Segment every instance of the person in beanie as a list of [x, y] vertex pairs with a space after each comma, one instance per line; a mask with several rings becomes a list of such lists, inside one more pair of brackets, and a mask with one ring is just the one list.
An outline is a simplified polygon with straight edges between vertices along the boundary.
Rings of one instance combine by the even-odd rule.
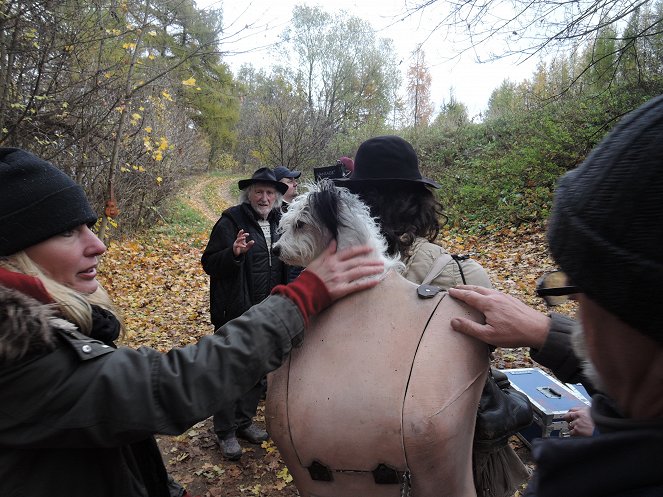
[[286, 184], [288, 187], [287, 191], [283, 194], [281, 210], [286, 213], [288, 206], [297, 195], [298, 193], [298, 180], [302, 173], [299, 171], [290, 170], [284, 166], [278, 166], [274, 169], [274, 173], [276, 180]]
[[309, 317], [344, 295], [373, 285], [370, 281], [356, 279], [382, 271], [382, 265], [364, 257], [371, 249], [336, 252], [332, 246], [293, 284], [275, 288], [272, 295], [261, 304], [198, 343], [163, 354], [146, 347], [136, 350], [114, 345], [122, 329], [117, 312], [96, 279], [99, 260], [106, 248], [89, 228], [98, 219], [80, 187], [56, 167], [30, 153], [16, 148], [0, 148], [0, 495], [40, 497], [166, 497], [181, 496], [184, 491], [169, 479], [153, 434], [179, 434], [245, 393], [267, 372], [279, 366], [293, 345], [301, 341]]
[[351, 175], [354, 170], [354, 161], [351, 157], [343, 156], [337, 160], [337, 164], [342, 166], [343, 173], [343, 177], [347, 177]]
[[[239, 180], [238, 185], [241, 192], [239, 204], [224, 211], [212, 230], [209, 240], [201, 259], [203, 269], [210, 277], [210, 311], [212, 324], [217, 329], [265, 299], [276, 285], [287, 283], [289, 267], [271, 254], [271, 247], [278, 239], [277, 229], [281, 216], [280, 206], [283, 196], [289, 189], [288, 185], [277, 180], [271, 169], [264, 167], [255, 171], [250, 179]], [[230, 460], [238, 460], [243, 452], [237, 436], [257, 445], [268, 438], [268, 433], [253, 422], [259, 402], [265, 391], [266, 383], [264, 379], [255, 384], [234, 404], [227, 403], [214, 417], [214, 429], [224, 457]]]
[[[563, 176], [558, 184], [548, 228], [548, 241], [551, 253], [570, 283], [557, 290], [558, 295], [573, 294], [578, 302], [580, 323], [574, 334], [575, 356], [585, 362], [585, 372], [601, 391], [592, 397], [591, 415], [600, 434], [589, 438], [547, 439], [535, 444], [532, 452], [537, 468], [524, 495], [540, 497], [567, 495], [631, 497], [650, 497], [663, 495], [663, 475], [659, 461], [663, 438], [663, 332], [658, 311], [663, 303], [659, 286], [663, 276], [663, 201], [663, 96], [658, 96], [627, 115], [602, 141], [579, 167]], [[509, 327], [497, 325], [503, 314], [495, 312], [488, 316], [486, 327], [470, 327], [462, 320], [451, 324], [454, 328], [486, 341], [513, 343], [518, 338]], [[470, 288], [450, 292], [473, 306], [475, 301], [485, 304], [484, 296], [479, 296]], [[526, 341], [534, 332], [524, 332], [519, 340]]]

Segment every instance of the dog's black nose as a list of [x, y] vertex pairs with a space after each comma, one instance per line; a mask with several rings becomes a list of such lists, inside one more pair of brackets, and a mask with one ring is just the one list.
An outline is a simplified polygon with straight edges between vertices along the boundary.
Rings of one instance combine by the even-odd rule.
[[274, 245], [271, 250], [273, 256], [274, 255], [275, 257], [279, 257], [281, 251], [279, 246], [278, 245]]

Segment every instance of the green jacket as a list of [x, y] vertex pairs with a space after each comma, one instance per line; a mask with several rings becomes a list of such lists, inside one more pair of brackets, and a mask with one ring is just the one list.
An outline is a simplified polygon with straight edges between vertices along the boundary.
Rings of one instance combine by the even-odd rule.
[[[169, 495], [164, 485], [165, 469], [153, 438], [154, 434], [178, 434], [218, 411], [225, 402], [233, 402], [267, 373], [280, 365], [295, 343], [302, 338], [304, 322], [295, 304], [283, 296], [274, 295], [196, 344], [162, 353], [146, 347], [135, 350], [123, 347], [116, 349], [78, 333], [72, 324], [53, 317], [42, 304], [15, 291], [0, 287], [0, 317], [3, 323], [0, 338], [0, 494], [4, 497], [90, 497], [151, 497]], [[21, 359], [11, 359], [16, 347], [28, 347]]]

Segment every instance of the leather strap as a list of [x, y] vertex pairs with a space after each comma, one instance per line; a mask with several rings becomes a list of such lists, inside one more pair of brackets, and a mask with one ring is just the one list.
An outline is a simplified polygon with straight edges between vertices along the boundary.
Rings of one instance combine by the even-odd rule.
[[441, 273], [443, 269], [453, 258], [451, 254], [447, 253], [442, 253], [437, 259], [433, 265], [431, 269], [427, 275], [420, 284], [427, 285]]
[[430, 298], [434, 296], [442, 290], [441, 288], [434, 286], [428, 284], [441, 273], [443, 269], [453, 258], [451, 254], [443, 253], [436, 260], [431, 269], [417, 289], [417, 292], [420, 298]]

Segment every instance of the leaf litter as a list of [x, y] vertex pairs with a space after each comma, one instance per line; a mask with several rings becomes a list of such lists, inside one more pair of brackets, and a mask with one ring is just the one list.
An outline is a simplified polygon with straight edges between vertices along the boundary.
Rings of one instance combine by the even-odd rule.
[[[148, 346], [164, 352], [172, 348], [195, 343], [203, 336], [213, 332], [208, 310], [209, 298], [208, 279], [199, 262], [214, 220], [209, 212], [219, 212], [231, 202], [228, 192], [232, 180], [211, 177], [183, 195], [193, 208], [200, 210], [201, 201], [207, 204], [204, 215], [210, 222], [208, 231], [194, 234], [173, 232], [163, 233], [151, 231], [111, 243], [102, 262], [100, 279], [122, 312], [127, 332], [122, 344], [133, 347]], [[269, 441], [259, 446], [241, 442], [244, 450], [242, 458], [236, 462], [227, 461], [221, 456], [210, 418], [197, 424], [179, 436], [161, 436], [157, 438], [169, 473], [186, 488], [192, 496], [209, 497], [221, 496], [228, 497], [256, 496], [269, 497], [298, 496], [290, 475], [273, 443]], [[469, 254], [487, 270], [495, 288], [509, 293], [545, 313], [545, 307], [534, 291], [537, 278], [544, 272], [556, 268], [546, 249], [544, 226], [531, 225], [503, 229], [490, 235], [462, 235], [455, 231], [443, 231], [438, 242], [452, 253]], [[494, 354], [493, 364], [500, 368], [533, 367], [527, 348], [517, 349], [498, 349]], [[529, 451], [513, 436], [510, 442], [524, 461], [531, 466]], [[199, 197], [203, 188], [220, 191], [215, 206]], [[264, 405], [261, 401], [256, 421], [264, 427]]]

